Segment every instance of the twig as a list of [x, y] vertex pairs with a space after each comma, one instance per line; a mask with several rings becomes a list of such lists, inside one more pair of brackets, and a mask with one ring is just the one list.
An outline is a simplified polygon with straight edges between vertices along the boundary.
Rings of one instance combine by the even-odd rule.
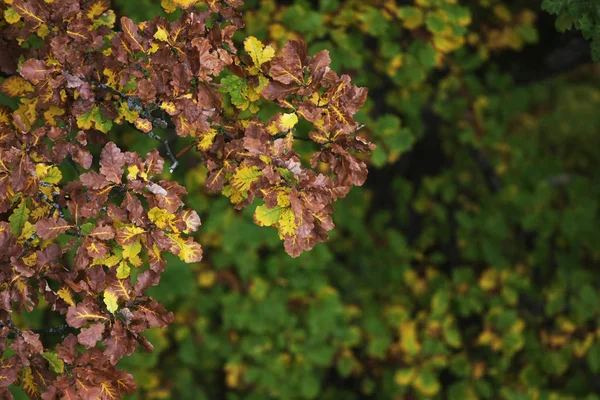
[[[61, 334], [68, 330], [71, 326], [65, 324], [54, 327], [51, 327], [31, 330], [32, 332], [40, 335], [55, 334]], [[12, 319], [9, 319], [6, 325], [0, 322], [0, 327], [7, 326], [12, 332], [8, 335], [8, 339], [14, 339], [18, 336], [22, 336], [22, 331], [14, 325]]]
[[[272, 137], [274, 140], [284, 138], [289, 134], [286, 132], [282, 132], [275, 135]], [[312, 139], [305, 137], [298, 136], [294, 135], [293, 137], [295, 140], [308, 141], [312, 141]]]
[[163, 139], [158, 135], [152, 131], [151, 131], [146, 134], [151, 138], [156, 140], [164, 145], [168, 156], [172, 162], [172, 164], [169, 170], [171, 173], [175, 170], [179, 163], [175, 157], [174, 156], [170, 148], [168, 140]]
[[[48, 204], [52, 207], [52, 211], [50, 212], [49, 219], [55, 211], [59, 211], [59, 215], [62, 219], [64, 216], [64, 214], [61, 206], [49, 198], [46, 194], [41, 191], [39, 191], [39, 193], [42, 199]], [[42, 186], [53, 186], [50, 184], [45, 184], [44, 182], [40, 182], [41, 187]], [[54, 191], [53, 195], [58, 195], [58, 193]]]

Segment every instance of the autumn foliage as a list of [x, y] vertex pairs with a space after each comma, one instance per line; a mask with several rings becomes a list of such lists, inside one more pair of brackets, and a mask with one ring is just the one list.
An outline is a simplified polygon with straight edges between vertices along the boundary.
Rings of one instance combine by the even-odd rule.
[[[154, 346], [141, 334], [150, 327], [166, 327], [175, 316], [144, 292], [157, 284], [166, 265], [164, 253], [171, 253], [188, 263], [201, 261], [202, 249], [192, 236], [201, 223], [197, 213], [182, 203], [186, 188], [165, 178], [191, 149], [198, 152], [208, 172], [207, 190], [224, 193], [238, 210], [260, 199], [254, 218], [258, 225], [276, 227], [288, 253], [294, 257], [326, 240], [332, 227], [332, 204], [366, 179], [367, 169], [356, 153], [368, 153], [374, 146], [354, 134], [359, 127], [352, 117], [365, 102], [367, 90], [352, 85], [347, 75], [339, 76], [329, 67], [331, 61], [326, 49], [310, 57], [302, 41], [290, 41], [276, 58], [274, 49], [249, 36], [244, 42], [245, 55], [237, 50], [231, 38], [242, 24], [238, 1], [162, 1], [165, 11], [187, 10], [172, 23], [161, 17], [138, 24], [123, 16], [118, 22], [107, 0], [13, 0], [0, 3], [0, 71], [6, 78], [0, 87], [3, 94], [15, 99], [15, 107], [0, 106], [0, 352], [13, 354], [3, 357], [0, 376], [0, 398], [12, 398], [7, 386], [18, 383], [31, 398], [116, 399], [137, 390], [131, 375], [114, 366], [139, 345], [150, 352]], [[59, 343], [47, 343], [42, 334], [16, 326], [11, 315], [38, 308], [42, 303], [61, 316], [67, 325], [47, 328], [61, 331]], [[115, 125], [130, 124], [139, 130], [139, 140], [156, 141], [157, 149], [142, 155], [118, 147], [108, 136]], [[192, 142], [176, 156], [157, 130], [170, 130]], [[314, 152], [308, 166], [294, 149], [298, 141], [313, 143]], [[266, 100], [281, 110], [266, 121], [253, 116]], [[309, 137], [297, 137], [295, 127], [301, 119], [313, 124]], [[223, 95], [236, 107], [234, 113], [224, 113]]]

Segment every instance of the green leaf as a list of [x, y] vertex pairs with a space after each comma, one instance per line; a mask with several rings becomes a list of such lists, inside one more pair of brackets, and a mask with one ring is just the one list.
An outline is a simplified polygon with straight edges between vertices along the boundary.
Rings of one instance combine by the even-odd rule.
[[59, 168], [55, 167], [51, 167], [46, 175], [42, 180], [42, 182], [53, 184], [59, 184], [62, 179], [62, 174], [59, 169]]
[[58, 356], [56, 352], [45, 352], [41, 354], [49, 363], [51, 368], [54, 372], [58, 374], [62, 374], [64, 371], [64, 362], [58, 358]]
[[242, 111], [248, 109], [250, 102], [248, 98], [248, 85], [247, 81], [235, 75], [230, 75], [225, 77], [221, 81], [222, 88], [218, 90], [224, 93], [228, 93], [230, 96], [232, 104]]
[[300, 390], [303, 397], [309, 399], [315, 398], [318, 394], [320, 389], [320, 384], [318, 379], [311, 373], [305, 376], [303, 380], [302, 378]]
[[587, 361], [591, 371], [596, 374], [600, 372], [600, 340], [596, 340], [594, 344], [590, 348], [587, 355]]
[[24, 198], [20, 203], [18, 207], [14, 210], [12, 215], [9, 218], [9, 222], [10, 230], [14, 236], [18, 237], [22, 232], [26, 222], [27, 222], [31, 211], [27, 207]]
[[448, 391], [448, 400], [477, 400], [478, 398], [470, 383], [467, 381], [462, 381], [451, 385]]
[[256, 208], [254, 215], [254, 219], [256, 223], [260, 226], [271, 226], [276, 223], [279, 219], [285, 207], [277, 206], [273, 208], [269, 208], [265, 205], [261, 205]]
[[445, 22], [442, 20], [440, 16], [433, 14], [428, 14], [427, 18], [426, 19], [426, 25], [429, 31], [435, 34], [441, 34], [445, 30], [446, 26]]
[[433, 396], [437, 394], [440, 389], [440, 385], [435, 374], [427, 368], [423, 368], [418, 374], [413, 382], [413, 387], [422, 394], [428, 396]]
[[118, 279], [125, 279], [129, 277], [130, 275], [130, 267], [128, 263], [124, 261], [122, 261], [117, 268], [117, 273], [116, 275]]
[[323, 13], [330, 13], [336, 11], [339, 7], [339, 0], [319, 0], [319, 10]]
[[104, 292], [104, 303], [106, 306], [108, 311], [114, 314], [115, 310], [116, 312], [118, 308], [118, 298], [116, 294], [112, 291], [111, 290], [107, 290], [105, 291]]
[[574, 19], [570, 14], [566, 13], [561, 13], [557, 18], [555, 22], [555, 27], [557, 31], [562, 33], [568, 30], [569, 30], [573, 27]]

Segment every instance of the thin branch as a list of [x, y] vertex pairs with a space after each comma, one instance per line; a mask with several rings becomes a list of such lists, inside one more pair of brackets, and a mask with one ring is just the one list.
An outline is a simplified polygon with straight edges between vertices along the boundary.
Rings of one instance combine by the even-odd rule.
[[[289, 134], [286, 132], [282, 132], [275, 135], [271, 138], [274, 140], [284, 138]], [[313, 140], [307, 137], [303, 137], [294, 135], [293, 138], [296, 140], [307, 141], [311, 141]]]
[[151, 138], [156, 140], [164, 145], [168, 156], [172, 162], [172, 164], [169, 170], [171, 173], [175, 170], [179, 163], [172, 153], [168, 140], [163, 139], [158, 135], [152, 131], [151, 131], [146, 134]]

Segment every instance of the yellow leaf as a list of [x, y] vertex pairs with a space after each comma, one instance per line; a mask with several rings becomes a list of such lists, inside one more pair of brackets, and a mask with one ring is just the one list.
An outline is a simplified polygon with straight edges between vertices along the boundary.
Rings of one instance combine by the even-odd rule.
[[16, 97], [24, 95], [25, 93], [32, 92], [34, 89], [32, 85], [26, 80], [18, 76], [12, 76], [7, 79], [0, 85], [1, 92], [10, 97]]
[[199, 274], [198, 281], [198, 282], [200, 286], [205, 288], [213, 286], [215, 281], [216, 281], [216, 275], [214, 271], [203, 271]]
[[185, 9], [193, 7], [197, 2], [197, 0], [172, 0], [173, 2], [174, 3]]
[[119, 116], [114, 120], [118, 123], [121, 123], [122, 119], [125, 119], [128, 123], [133, 123], [137, 121], [139, 117], [138, 111], [132, 110], [130, 109], [125, 101], [120, 101], [119, 106], [117, 110]]
[[217, 132], [215, 129], [211, 128], [208, 132], [204, 133], [201, 140], [198, 143], [196, 147], [200, 150], [203, 151], [207, 151], [212, 145]]
[[400, 324], [400, 330], [399, 328], [401, 346], [402, 350], [409, 355], [413, 356], [419, 353], [421, 349], [421, 346], [418, 340], [416, 328], [416, 323], [413, 321], [405, 321]]
[[139, 239], [131, 244], [127, 245], [123, 245], [123, 258], [129, 260], [131, 264], [137, 267], [141, 266], [142, 262], [138, 255], [141, 252], [142, 246]]
[[24, 257], [21, 259], [25, 265], [31, 267], [35, 266], [37, 258], [37, 254], [35, 253], [33, 253], [28, 256]]
[[290, 190], [289, 188], [284, 188], [280, 190], [279, 190], [277, 194], [277, 204], [280, 206], [285, 207], [289, 207], [290, 205], [289, 195], [288, 194]]
[[261, 205], [256, 208], [254, 215], [254, 219], [256, 223], [260, 226], [271, 226], [276, 223], [279, 219], [284, 209], [283, 207], [279, 207], [269, 208], [265, 205]]
[[175, 230], [174, 223], [175, 215], [170, 213], [166, 210], [157, 207], [153, 207], [148, 213], [148, 217], [158, 228], [163, 229], [168, 229]]
[[94, 123], [94, 116], [95, 106], [89, 112], [79, 115], [76, 119], [78, 127], [82, 129], [91, 129]]
[[243, 373], [244, 368], [243, 365], [234, 363], [228, 363], [225, 365], [226, 379], [226, 383], [228, 387], [232, 388], [236, 388], [239, 384], [241, 380]]
[[37, 29], [36, 33], [40, 38], [44, 39], [50, 32], [49, 27], [45, 24], [40, 24], [38, 28]]
[[200, 245], [191, 238], [184, 239], [180, 236], [175, 234], [168, 234], [167, 236], [173, 240], [174, 249], [172, 247], [172, 251], [179, 256], [179, 258], [187, 263], [197, 262], [201, 261], [203, 252]]
[[279, 224], [279, 230], [281, 235], [286, 236], [294, 235], [295, 231], [298, 226], [295, 216], [293, 212], [289, 207], [282, 212], [278, 222]]
[[65, 110], [62, 108], [53, 105], [49, 107], [49, 109], [44, 112], [44, 118], [48, 124], [52, 126], [56, 126], [57, 125], [56, 121], [53, 117], [60, 116], [61, 116], [65, 114]]
[[158, 26], [156, 33], [154, 34], [154, 38], [161, 41], [165, 42], [170, 43], [170, 36], [168, 31], [162, 26]]
[[298, 118], [296, 114], [297, 113], [283, 113], [279, 118], [279, 122], [278, 127], [281, 132], [286, 132], [294, 128], [294, 127], [298, 122]]
[[95, 258], [93, 260], [92, 265], [104, 265], [110, 268], [118, 264], [122, 259], [123, 258], [117, 255], [110, 255], [110, 256], [103, 258], [99, 259]]
[[129, 277], [130, 273], [130, 268], [128, 264], [124, 261], [122, 261], [117, 269], [117, 273], [116, 275], [118, 279], [125, 279]]
[[6, 21], [10, 24], [15, 24], [15, 23], [20, 21], [21, 17], [12, 7], [8, 7], [4, 12], [4, 17]]
[[91, 20], [92, 20], [99, 16], [107, 10], [106, 4], [108, 3], [103, 0], [97, 0], [89, 6], [85, 16]]
[[[117, 84], [117, 78], [115, 72], [109, 69], [105, 68], [103, 71], [104, 76], [108, 79], [107, 80], [106, 85], [116, 90], [118, 89]], [[125, 102], [121, 102], [122, 105]]]
[[174, 103], [169, 101], [165, 101], [161, 103], [160, 108], [164, 110], [170, 115], [174, 115], [177, 111], [177, 109]]
[[128, 177], [127, 175], [128, 180], [135, 180], [137, 177], [140, 171], [138, 166], [136, 165], [132, 165], [127, 167], [128, 173]]
[[103, 300], [107, 308], [107, 310], [113, 314], [118, 308], [118, 297], [114, 292], [110, 290], [106, 290], [105, 292], [104, 290], [104, 298]]
[[277, 135], [279, 132], [279, 130], [277, 126], [277, 122], [276, 120], [272, 122], [267, 126], [267, 131], [268, 131], [270, 135]]
[[21, 383], [24, 390], [29, 396], [31, 398], [38, 398], [40, 394], [40, 391], [35, 382], [34, 379], [31, 368], [26, 368], [23, 374], [21, 379], [22, 383]]
[[265, 47], [260, 40], [253, 36], [250, 36], [245, 39], [244, 44], [244, 48], [251, 57], [255, 66], [260, 67], [264, 63], [270, 61], [274, 57], [275, 53], [274, 48], [270, 45]]
[[155, 42], [154, 41], [151, 45], [150, 49], [148, 50], [148, 54], [153, 54], [157, 52], [160, 48], [159, 44]]
[[75, 306], [75, 303], [73, 299], [71, 291], [68, 286], [63, 286], [62, 288], [57, 291], [57, 295], [68, 304], [71, 306]]
[[43, 179], [46, 175], [50, 169], [52, 167], [49, 165], [47, 165], [43, 163], [38, 163], [35, 168], [36, 172], [36, 177], [39, 179]]
[[239, 191], [246, 191], [250, 189], [251, 184], [257, 181], [259, 177], [264, 173], [256, 166], [250, 167], [243, 165], [238, 167], [231, 180], [231, 186]]
[[177, 8], [176, 7], [172, 0], [161, 0], [161, 5], [165, 11], [166, 12], [170, 14], [171, 13], [175, 12]]
[[406, 368], [398, 370], [394, 376], [394, 380], [398, 385], [402, 386], [406, 386], [413, 382], [415, 369], [413, 368]]
[[153, 128], [153, 126], [151, 122], [147, 119], [141, 118], [139, 118], [135, 120], [134, 124], [136, 128], [145, 133], [146, 133], [150, 132]]
[[433, 41], [434, 47], [439, 51], [443, 53], [449, 53], [463, 46], [464, 44], [464, 37], [460, 36], [454, 37], [434, 36]]

